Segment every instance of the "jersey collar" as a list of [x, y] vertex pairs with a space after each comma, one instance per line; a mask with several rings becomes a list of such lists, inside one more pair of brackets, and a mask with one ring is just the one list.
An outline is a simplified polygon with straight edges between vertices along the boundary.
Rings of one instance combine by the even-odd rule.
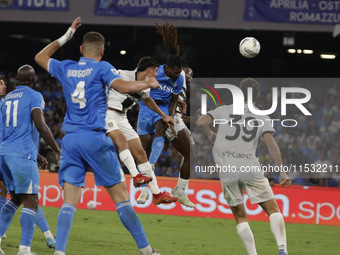
[[84, 57], [80, 57], [80, 61], [84, 61], [89, 62], [100, 63], [94, 59]]

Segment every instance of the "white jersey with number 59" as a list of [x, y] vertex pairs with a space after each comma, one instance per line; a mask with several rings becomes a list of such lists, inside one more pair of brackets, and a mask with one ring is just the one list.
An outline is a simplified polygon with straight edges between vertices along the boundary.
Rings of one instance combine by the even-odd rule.
[[228, 166], [236, 168], [238, 170], [248, 166], [256, 166], [260, 167], [259, 161], [255, 154], [258, 142], [261, 136], [268, 132], [275, 133], [272, 123], [272, 120], [267, 116], [262, 116], [251, 113], [246, 103], [244, 106], [244, 115], [234, 115], [232, 105], [218, 107], [214, 110], [207, 112], [213, 119], [214, 126], [218, 128], [217, 135], [213, 149], [213, 155], [216, 163], [220, 166]]

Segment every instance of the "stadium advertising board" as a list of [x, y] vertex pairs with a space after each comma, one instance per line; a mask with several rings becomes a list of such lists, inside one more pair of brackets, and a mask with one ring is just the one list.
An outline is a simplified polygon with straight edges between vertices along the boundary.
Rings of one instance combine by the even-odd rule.
[[276, 0], [246, 0], [245, 3], [244, 20], [249, 21], [272, 22], [288, 23], [311, 24], [336, 24], [340, 22], [340, 1], [332, 1], [326, 0], [322, 1], [318, 0], [290, 0], [286, 1]]
[[[336, 188], [293, 186], [286, 188], [275, 186], [273, 189], [281, 211], [284, 217], [286, 222], [328, 225], [333, 225], [340, 226], [340, 189]], [[233, 219], [233, 215], [224, 198], [220, 182], [217, 180], [204, 180], [192, 179], [189, 184], [187, 192], [189, 199], [197, 205], [194, 209], [185, 207], [179, 203], [165, 204], [156, 206], [152, 203], [152, 199], [148, 200], [145, 205], [138, 205], [136, 201], [140, 191], [133, 187], [131, 178], [127, 175], [126, 179], [130, 196], [131, 203], [137, 212], [142, 213], [178, 215], [200, 217], [208, 217]], [[62, 191], [58, 183], [58, 179], [57, 174], [51, 173], [40, 173], [39, 205], [46, 206], [60, 207], [62, 204]], [[95, 186], [93, 175], [86, 175], [86, 184], [78, 208], [86, 210], [88, 201], [92, 200], [97, 202], [96, 210], [115, 210], [113, 203], [104, 188]], [[250, 220], [268, 220], [268, 218], [258, 204], [252, 205], [246, 195], [245, 197], [245, 206]], [[158, 183], [162, 191], [170, 192], [177, 182], [177, 178], [158, 177]]]
[[0, 9], [10, 9], [31, 10], [36, 10], [55, 11], [67, 11], [69, 8], [69, 0], [2, 0], [0, 3]]
[[127, 0], [96, 0], [95, 7], [95, 15], [104, 15], [115, 16], [132, 17], [155, 18], [189, 19], [198, 20], [217, 20], [217, 12], [218, 0], [182, 0], [178, 1], [164, 0], [133, 0], [135, 1]]

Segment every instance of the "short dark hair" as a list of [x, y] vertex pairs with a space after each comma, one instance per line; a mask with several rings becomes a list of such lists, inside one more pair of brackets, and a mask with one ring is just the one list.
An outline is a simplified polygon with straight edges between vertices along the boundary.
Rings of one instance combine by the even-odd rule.
[[142, 58], [141, 58], [138, 63], [137, 68], [137, 72], [142, 72], [146, 70], [147, 68], [152, 67], [159, 67], [159, 63], [152, 57], [151, 56], [147, 56]]
[[243, 93], [246, 102], [247, 100], [248, 102], [248, 88], [252, 88], [253, 90], [253, 101], [254, 103], [257, 99], [260, 91], [260, 85], [255, 79], [251, 78], [246, 78], [240, 82], [240, 88]]
[[87, 32], [83, 37], [83, 43], [82, 41], [83, 47], [93, 46], [91, 47], [98, 49], [96, 50], [100, 50], [105, 44], [105, 39], [103, 35], [97, 32]]

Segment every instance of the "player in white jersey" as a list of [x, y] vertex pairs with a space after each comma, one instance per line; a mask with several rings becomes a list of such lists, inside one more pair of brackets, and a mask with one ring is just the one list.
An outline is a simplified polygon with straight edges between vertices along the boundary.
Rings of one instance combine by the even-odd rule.
[[[216, 167], [220, 167], [225, 170], [219, 172], [222, 188], [226, 199], [234, 215], [237, 226], [237, 232], [249, 255], [257, 255], [253, 234], [249, 226], [246, 211], [244, 206], [243, 189], [244, 189], [252, 203], [258, 203], [263, 209], [269, 217], [271, 229], [277, 243], [279, 251], [279, 255], [288, 255], [287, 248], [285, 225], [283, 217], [275, 200], [273, 192], [268, 181], [264, 176], [260, 168], [260, 164], [255, 154], [258, 141], [262, 135], [269, 151], [277, 166], [280, 167], [281, 185], [287, 187], [292, 183], [287, 175], [282, 169], [282, 160], [280, 150], [273, 137], [275, 133], [269, 117], [256, 115], [250, 112], [245, 101], [245, 106], [244, 115], [235, 115], [232, 111], [232, 105], [219, 107], [200, 118], [197, 122], [198, 126], [214, 145], [213, 151]], [[245, 98], [247, 98], [247, 88], [253, 88], [253, 99], [254, 105], [260, 94], [260, 85], [255, 79], [247, 78], [240, 83], [240, 87], [243, 93]], [[210, 127], [211, 123], [224, 123], [224, 125], [219, 125], [216, 135]], [[225, 124], [227, 120], [229, 124]]]
[[[137, 187], [144, 183], [148, 183], [153, 194], [153, 203], [157, 205], [161, 203], [171, 203], [177, 201], [177, 197], [171, 197], [163, 192], [161, 193], [157, 184], [156, 177], [147, 158], [146, 153], [142, 146], [140, 138], [129, 122], [126, 115], [128, 110], [141, 99], [149, 108], [159, 114], [168, 125], [173, 125], [174, 123], [172, 118], [162, 112], [154, 101], [149, 95], [150, 89], [143, 90], [133, 94], [123, 94], [111, 88], [109, 92], [108, 108], [106, 117], [107, 129], [107, 134], [118, 147], [119, 149], [119, 156], [121, 160], [127, 167], [134, 179], [134, 186]], [[157, 70], [159, 65], [156, 60], [151, 57], [142, 57], [139, 62], [136, 70], [131, 71], [123, 70], [118, 70], [119, 75], [126, 81], [144, 80], [147, 77], [152, 77], [156, 78], [157, 74]], [[135, 159], [141, 174], [138, 173], [134, 160]]]

